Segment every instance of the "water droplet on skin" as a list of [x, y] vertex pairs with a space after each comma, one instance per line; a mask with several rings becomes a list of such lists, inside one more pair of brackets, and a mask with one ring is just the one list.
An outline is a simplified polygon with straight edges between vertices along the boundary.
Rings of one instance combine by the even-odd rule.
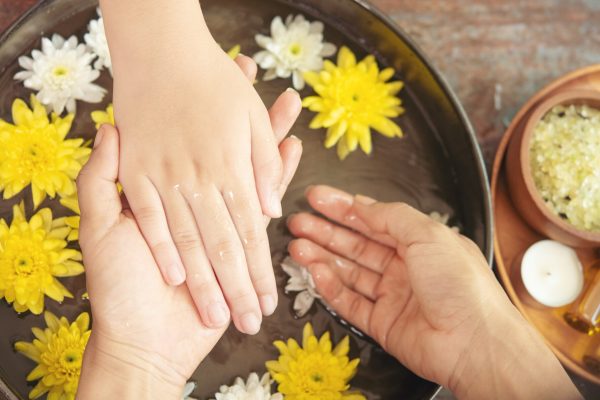
[[351, 222], [355, 221], [357, 220], [357, 216], [353, 214], [349, 214], [344, 217], [344, 220]]
[[227, 200], [232, 201], [234, 201], [235, 197], [234, 199], [234, 193], [231, 191], [228, 191], [224, 192], [224, 194]]
[[173, 186], [173, 189], [176, 191], [180, 191], [180, 184], [177, 184]]

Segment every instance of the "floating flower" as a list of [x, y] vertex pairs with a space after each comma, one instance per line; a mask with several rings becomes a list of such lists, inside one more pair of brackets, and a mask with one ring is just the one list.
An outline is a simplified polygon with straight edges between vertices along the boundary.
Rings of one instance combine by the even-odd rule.
[[92, 52], [97, 57], [93, 67], [100, 71], [103, 68], [107, 68], [112, 76], [113, 75], [111, 58], [105, 32], [102, 14], [100, 8], [97, 8], [98, 18], [90, 21], [88, 25], [88, 31], [84, 36], [84, 41]]
[[64, 139], [70, 130], [74, 115], [70, 113], [62, 119], [55, 114], [49, 119], [44, 108], [34, 95], [31, 96], [32, 110], [21, 99], [17, 99], [13, 102], [12, 113], [15, 125], [4, 122], [0, 123], [0, 136], [4, 144], [0, 150], [0, 189], [3, 193], [4, 199], [9, 199], [21, 192], [25, 187], [31, 184], [35, 208], [45, 199], [46, 195], [53, 197], [58, 193], [62, 198], [74, 194], [76, 189], [75, 180], [83, 165], [89, 157], [91, 150], [83, 145], [83, 139]]
[[14, 78], [23, 81], [26, 88], [37, 91], [36, 97], [46, 106], [50, 106], [51, 110], [60, 115], [66, 107], [68, 113], [74, 113], [76, 109], [76, 99], [91, 103], [99, 103], [105, 95], [106, 90], [92, 82], [98, 78], [99, 72], [90, 65], [92, 61], [96, 56], [87, 49], [85, 44], [79, 44], [76, 37], [72, 36], [67, 40], [55, 33], [51, 38], [42, 38], [41, 50], [32, 50], [31, 57], [23, 56], [19, 58], [19, 65], [25, 69], [16, 74]]
[[25, 218], [23, 203], [13, 206], [13, 219], [9, 228], [4, 219], [0, 219], [0, 299], [5, 298], [8, 303], [13, 305], [14, 310], [20, 313], [28, 310], [35, 314], [40, 314], [44, 309], [44, 295], [62, 303], [65, 297], [72, 298], [72, 295], [56, 278], [75, 276], [83, 273], [82, 256], [79, 251], [66, 248], [67, 243], [65, 239], [70, 231], [62, 218], [53, 220], [50, 208], [45, 208], [36, 213], [28, 222]]
[[15, 344], [15, 349], [38, 364], [27, 376], [28, 381], [39, 380], [37, 384], [29, 393], [29, 399], [36, 399], [48, 392], [48, 399], [63, 400], [75, 400], [81, 369], [84, 351], [91, 333], [89, 326], [89, 315], [85, 312], [80, 314], [72, 324], [65, 317], [57, 318], [53, 313], [46, 311], [44, 317], [47, 325], [47, 329], [33, 328], [32, 331], [36, 338], [31, 342], [20, 341]]
[[267, 70], [263, 78], [265, 80], [271, 80], [277, 77], [284, 78], [292, 77], [294, 89], [300, 90], [304, 88], [305, 84], [303, 73], [310, 71], [320, 71], [323, 66], [323, 58], [335, 55], [336, 48], [333, 44], [324, 42], [323, 34], [324, 24], [318, 21], [310, 22], [301, 15], [289, 15], [284, 24], [280, 16], [275, 17], [271, 24], [271, 37], [259, 34], [254, 37], [259, 46], [265, 49], [255, 54], [253, 58], [260, 67]]
[[370, 55], [357, 63], [355, 55], [346, 47], [342, 47], [339, 52], [336, 65], [326, 59], [324, 63], [324, 70], [320, 72], [306, 72], [304, 76], [307, 82], [315, 91], [317, 95], [306, 97], [303, 101], [303, 106], [318, 114], [310, 123], [310, 129], [328, 128], [324, 147], [330, 148], [337, 144], [337, 154], [342, 160], [359, 145], [365, 153], [370, 154], [372, 150], [371, 128], [388, 137], [403, 136], [400, 127], [389, 118], [396, 118], [404, 112], [400, 99], [395, 95], [403, 88], [403, 83], [399, 81], [388, 82], [394, 74], [394, 69], [387, 68], [380, 71], [374, 57]]
[[196, 387], [197, 386], [195, 382], [191, 381], [188, 381], [184, 387], [183, 393], [181, 398], [183, 399], [181, 400], [196, 400], [195, 398], [191, 397], [190, 397], [193, 391]]
[[219, 393], [216, 392], [214, 400], [282, 400], [285, 398], [279, 393], [271, 394], [271, 378], [269, 373], [265, 373], [259, 380], [258, 374], [253, 372], [248, 377], [247, 381], [244, 381], [241, 377], [237, 377], [233, 385], [229, 386], [224, 385], [220, 387]]
[[278, 391], [288, 400], [367, 400], [360, 392], [349, 392], [349, 382], [355, 374], [360, 359], [349, 360], [348, 356], [349, 348], [349, 340], [347, 336], [332, 349], [332, 345], [329, 332], [325, 332], [319, 339], [315, 336], [311, 324], [307, 323], [304, 328], [303, 335], [302, 347], [293, 339], [288, 339], [287, 344], [282, 341], [275, 341], [274, 344], [281, 353], [277, 361], [268, 361], [266, 365], [268, 370], [278, 384]]
[[65, 207], [78, 214], [73, 216], [64, 217], [64, 222], [71, 230], [67, 238], [68, 241], [78, 241], [79, 237], [80, 211], [77, 193], [74, 193], [73, 195], [60, 199], [60, 203]]
[[287, 257], [281, 262], [281, 267], [289, 277], [285, 290], [287, 292], [297, 292], [293, 306], [295, 312], [298, 317], [303, 317], [309, 310], [313, 304], [316, 298], [321, 298], [319, 294], [317, 293], [314, 281], [308, 270], [296, 262], [291, 257]]
[[448, 224], [450, 217], [448, 213], [446, 213], [442, 214], [436, 211], [434, 211], [429, 214], [429, 217], [435, 221], [448, 226], [450, 227], [450, 229], [458, 233], [460, 232], [459, 228], [455, 226], [451, 226]]
[[114, 113], [114, 109], [112, 103], [107, 106], [106, 110], [98, 110], [91, 112], [91, 117], [95, 124], [95, 129], [99, 129], [101, 125], [106, 124], [115, 125]]

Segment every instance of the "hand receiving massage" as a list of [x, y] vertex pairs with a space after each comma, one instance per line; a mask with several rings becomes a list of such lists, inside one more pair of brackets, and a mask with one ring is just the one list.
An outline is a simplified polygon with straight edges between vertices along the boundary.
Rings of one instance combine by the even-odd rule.
[[252, 85], [215, 41], [206, 26], [198, 0], [101, 0], [101, 4], [114, 73], [114, 97], [115, 121], [120, 133], [120, 161], [119, 178], [141, 232], [166, 282], [177, 286], [186, 281], [204, 324], [214, 328], [226, 326], [231, 318], [242, 333], [255, 334], [259, 330], [263, 315], [270, 315], [277, 307], [277, 293], [263, 216], [281, 217], [280, 190], [282, 167], [267, 110]]
[[[123, 205], [115, 184], [119, 173], [119, 138], [116, 129], [105, 124], [98, 132], [92, 156], [78, 178], [81, 213], [80, 243], [86, 263], [86, 275], [93, 317], [93, 331], [86, 349], [78, 393], [79, 399], [137, 399], [142, 398], [179, 399], [185, 382], [222, 335], [228, 325], [213, 330], [204, 324], [193, 300], [189, 288], [184, 285], [174, 287], [164, 283], [154, 258], [128, 205]], [[279, 156], [284, 168], [278, 196], [282, 196], [296, 170], [302, 150], [301, 142], [296, 137], [284, 138], [302, 108], [296, 92], [286, 92], [277, 99], [270, 111], [274, 140], [279, 143]], [[257, 67], [249, 57], [238, 56], [236, 61], [248, 79], [253, 80]], [[266, 225], [269, 220], [262, 220], [260, 224]]]

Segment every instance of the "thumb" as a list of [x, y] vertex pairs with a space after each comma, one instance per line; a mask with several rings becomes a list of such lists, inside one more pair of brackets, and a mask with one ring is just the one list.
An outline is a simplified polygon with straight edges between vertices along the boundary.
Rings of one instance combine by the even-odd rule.
[[122, 205], [116, 184], [119, 164], [119, 138], [116, 128], [105, 123], [100, 128], [96, 136], [92, 153], [89, 160], [81, 171], [77, 179], [77, 188], [81, 213], [80, 230], [80, 242], [85, 241], [89, 234], [103, 236], [109, 228], [117, 222], [122, 209]]

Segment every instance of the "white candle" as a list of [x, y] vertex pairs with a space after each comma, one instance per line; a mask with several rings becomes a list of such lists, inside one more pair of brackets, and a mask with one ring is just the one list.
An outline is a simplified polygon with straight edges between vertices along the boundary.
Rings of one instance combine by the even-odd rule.
[[584, 280], [582, 266], [574, 250], [558, 242], [550, 240], [542, 240], [532, 245], [524, 254], [521, 265], [521, 276], [525, 287], [531, 296], [540, 303], [549, 307], [561, 307], [574, 301], [579, 295], [582, 289]]

